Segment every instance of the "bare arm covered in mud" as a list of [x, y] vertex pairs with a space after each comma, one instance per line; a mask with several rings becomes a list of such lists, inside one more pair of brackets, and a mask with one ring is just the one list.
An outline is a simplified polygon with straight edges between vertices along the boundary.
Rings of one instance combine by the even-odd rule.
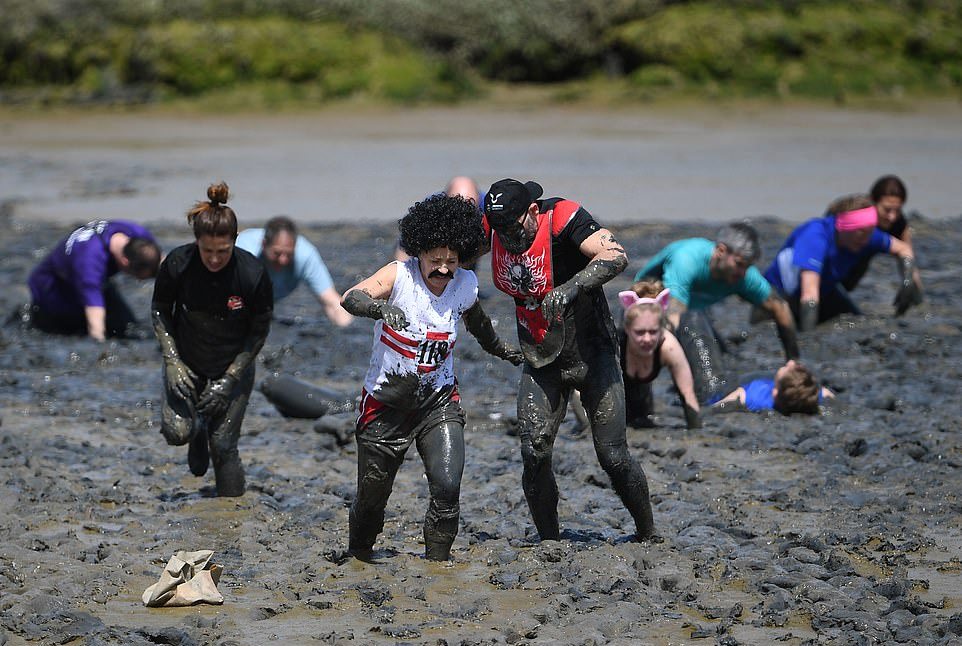
[[921, 304], [923, 297], [923, 291], [920, 276], [915, 263], [913, 250], [910, 244], [902, 240], [892, 237], [889, 253], [897, 257], [899, 261], [899, 269], [901, 277], [901, 284], [894, 300], [893, 304], [896, 308], [896, 315], [899, 316], [905, 313], [911, 306]]
[[476, 301], [462, 316], [467, 330], [476, 338], [483, 349], [490, 354], [497, 357], [508, 361], [514, 365], [520, 365], [523, 360], [523, 355], [519, 349], [501, 340], [495, 331], [492, 322], [481, 306], [480, 301]]
[[694, 381], [690, 367], [680, 344], [670, 331], [664, 331], [664, 341], [661, 347], [661, 360], [663, 365], [669, 368], [674, 384], [682, 398], [687, 428], [692, 429], [701, 427], [700, 408], [697, 397], [694, 391]]
[[400, 309], [390, 304], [386, 300], [391, 294], [397, 274], [397, 262], [391, 262], [347, 291], [341, 301], [341, 306], [350, 314], [377, 320], [381, 319], [390, 327], [396, 330], [406, 329], [408, 325], [406, 318]]
[[600, 287], [622, 272], [628, 266], [628, 259], [624, 249], [609, 230], [601, 228], [583, 241], [579, 248], [582, 254], [591, 259], [587, 266], [566, 282], [550, 291], [542, 303], [542, 310], [546, 319], [550, 321], [560, 320], [565, 310], [575, 299], [580, 291]]
[[800, 353], [794, 317], [788, 303], [772, 290], [767, 299], [761, 304], [761, 308], [768, 312], [775, 321], [777, 332], [785, 353], [786, 359], [799, 359]]
[[810, 270], [801, 270], [800, 275], [800, 297], [799, 330], [803, 332], [814, 330], [818, 322], [818, 313], [820, 298], [820, 290], [821, 278], [818, 273]]

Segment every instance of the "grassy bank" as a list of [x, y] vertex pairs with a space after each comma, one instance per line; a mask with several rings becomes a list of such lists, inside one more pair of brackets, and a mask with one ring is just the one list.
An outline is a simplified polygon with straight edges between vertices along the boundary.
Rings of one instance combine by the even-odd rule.
[[504, 88], [539, 86], [556, 100], [610, 102], [718, 98], [814, 99], [839, 102], [959, 96], [962, 86], [962, 5], [944, 0], [834, 3], [745, 0], [730, 3], [635, 0], [569, 2], [558, 0], [487, 0], [470, 6], [451, 0], [372, 0], [360, 3], [343, 0], [174, 0], [155, 2], [131, 0], [6, 0], [0, 31], [0, 104], [129, 104], [183, 102], [253, 108], [315, 105], [347, 100], [410, 104], [463, 102], [504, 93]]

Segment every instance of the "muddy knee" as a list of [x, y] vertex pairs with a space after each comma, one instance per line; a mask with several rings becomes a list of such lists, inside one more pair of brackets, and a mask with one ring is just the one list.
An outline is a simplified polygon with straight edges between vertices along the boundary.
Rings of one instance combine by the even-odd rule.
[[181, 416], [168, 407], [164, 407], [162, 415], [161, 433], [169, 445], [184, 445], [189, 441], [192, 428], [192, 419]]

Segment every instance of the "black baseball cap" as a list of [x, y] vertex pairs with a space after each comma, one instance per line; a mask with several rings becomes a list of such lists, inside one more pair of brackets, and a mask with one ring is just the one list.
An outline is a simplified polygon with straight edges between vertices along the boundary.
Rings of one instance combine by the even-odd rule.
[[535, 182], [531, 181], [523, 183], [517, 180], [508, 178], [493, 183], [484, 198], [484, 212], [492, 228], [497, 229], [508, 225], [516, 221], [528, 208], [533, 202], [542, 196], [543, 190], [541, 186]]

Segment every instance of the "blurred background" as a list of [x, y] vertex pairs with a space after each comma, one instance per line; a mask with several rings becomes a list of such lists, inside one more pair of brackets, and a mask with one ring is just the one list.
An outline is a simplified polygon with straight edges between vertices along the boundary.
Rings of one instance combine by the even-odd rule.
[[485, 185], [504, 176], [539, 179], [548, 192], [579, 199], [604, 219], [722, 219], [763, 213], [794, 220], [816, 215], [838, 193], [866, 190], [876, 175], [896, 172], [910, 185], [910, 205], [933, 217], [956, 217], [962, 85], [962, 4], [954, 0], [816, 2], [748, 0], [729, 2], [646, 0], [475, 0], [81, 0], [0, 0], [0, 197], [29, 217], [84, 220], [94, 217], [176, 220], [211, 180], [227, 179], [236, 195], [238, 214], [260, 221], [280, 211], [313, 221], [394, 219], [410, 202], [442, 187], [450, 175], [469, 174]]

